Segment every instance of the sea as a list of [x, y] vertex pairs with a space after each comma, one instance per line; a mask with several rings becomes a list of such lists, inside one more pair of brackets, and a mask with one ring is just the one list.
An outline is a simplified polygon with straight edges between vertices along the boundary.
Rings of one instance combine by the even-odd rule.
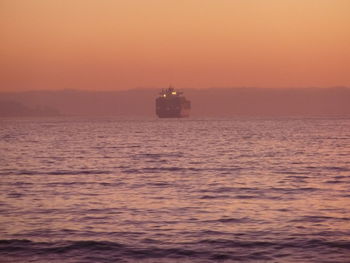
[[350, 116], [316, 117], [274, 117], [190, 118], [186, 119], [65, 117], [49, 118], [16, 118], [0, 119], [0, 262], [105, 262], [330, 262], [350, 262]]

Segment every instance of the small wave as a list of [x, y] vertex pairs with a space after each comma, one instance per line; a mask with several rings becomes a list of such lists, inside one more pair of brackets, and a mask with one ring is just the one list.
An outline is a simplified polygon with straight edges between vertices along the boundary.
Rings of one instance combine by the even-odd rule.
[[309, 187], [291, 188], [280, 188], [274, 187], [270, 189], [277, 192], [290, 193], [308, 192], [318, 191], [321, 189], [317, 188]]
[[235, 171], [236, 171], [243, 169], [238, 167], [228, 168], [206, 168], [186, 167], [179, 167], [173, 166], [175, 167], [151, 167], [126, 169], [122, 170], [123, 173], [130, 174], [138, 174], [153, 173], [174, 172], [184, 172], [182, 173], [189, 172], [202, 172], [200, 171], [207, 172], [219, 172], [222, 174], [228, 174]]
[[113, 171], [103, 170], [64, 170], [50, 171], [46, 172], [40, 171], [23, 170], [19, 171], [14, 171], [6, 173], [7, 172], [0, 173], [0, 175], [86, 175], [107, 174], [111, 174], [112, 172]]
[[254, 220], [249, 218], [244, 217], [246, 218], [223, 218], [212, 220], [208, 220], [202, 222], [209, 223], [251, 223], [256, 220]]
[[322, 167], [322, 169], [331, 170], [333, 171], [344, 172], [350, 171], [350, 168], [346, 167], [330, 166], [325, 166], [327, 167]]
[[302, 182], [308, 179], [310, 179], [310, 176], [300, 175], [290, 175], [286, 177], [286, 179], [295, 181], [300, 182]]
[[171, 258], [192, 257], [203, 254], [208, 254], [205, 252], [182, 248], [168, 248], [152, 247], [148, 248], [142, 247], [128, 246], [117, 242], [101, 241], [76, 241], [54, 242], [51, 243], [47, 242], [33, 242], [29, 240], [17, 240], [13, 239], [11, 240], [0, 240], [0, 255], [6, 253], [7, 255], [11, 254], [17, 256], [35, 256], [39, 255], [43, 257], [53, 255], [51, 254], [61, 255], [68, 254], [77, 255], [77, 253], [81, 255], [88, 255], [104, 253], [106, 256], [111, 257], [119, 256], [125, 258], [139, 259], [162, 258]]
[[[0, 241], [0, 252], [8, 252], [20, 250], [41, 250], [56, 253], [62, 253], [77, 250], [111, 250], [126, 249], [130, 252], [141, 251], [146, 251], [147, 248], [143, 246], [137, 247], [134, 245], [130, 246], [118, 242], [86, 240], [74, 241], [46, 242], [36, 242], [26, 239], [4, 239]], [[266, 241], [260, 240], [249, 241], [226, 239], [219, 238], [217, 239], [204, 239], [191, 243], [185, 243], [188, 245], [192, 245], [209, 244], [217, 246], [230, 247], [276, 247], [274, 246], [283, 247], [299, 247], [303, 248], [310, 247], [318, 247], [323, 246], [343, 248], [350, 250], [350, 241], [346, 240], [329, 241], [321, 239], [303, 239], [299, 238], [282, 240]], [[182, 248], [170, 248], [152, 247], [151, 251], [178, 251], [181, 255]], [[158, 243], [157, 239], [151, 242], [148, 241], [145, 243]]]
[[228, 195], [205, 195], [199, 198], [202, 199], [223, 199], [230, 198], [230, 196]]
[[172, 153], [143, 153], [135, 155], [136, 157], [147, 158], [155, 158], [172, 157], [182, 157], [184, 154], [181, 152], [176, 152]]
[[124, 246], [116, 242], [100, 241], [77, 241], [55, 242], [50, 243], [48, 242], [34, 242], [29, 240], [23, 239], [25, 240], [17, 239], [12, 239], [10, 240], [0, 240], [0, 252], [10, 252], [22, 250], [23, 251], [31, 251], [36, 252], [38, 249], [44, 252], [59, 253], [69, 252], [69, 251], [82, 249], [95, 250], [105, 250], [119, 248]]
[[128, 174], [135, 174], [153, 173], [170, 172], [183, 171], [187, 170], [185, 168], [177, 167], [148, 167], [150, 168], [132, 169], [128, 169], [121, 171]]
[[205, 240], [201, 240], [200, 243], [205, 244], [210, 244], [221, 247], [255, 247], [253, 248], [260, 247], [271, 247], [277, 244], [273, 242], [261, 241], [251, 241], [253, 242], [247, 241], [243, 241], [224, 239], [203, 239]]
[[327, 180], [329, 181], [325, 181], [324, 183], [329, 184], [340, 184], [344, 183], [344, 181], [336, 180]]
[[262, 199], [262, 198], [261, 196], [253, 195], [236, 195], [235, 198], [240, 199], [253, 199], [257, 198]]
[[202, 192], [204, 193], [209, 192], [216, 193], [229, 192], [242, 192], [240, 191], [247, 192], [255, 192], [260, 190], [258, 188], [242, 187], [218, 187], [220, 188], [208, 189], [203, 189], [198, 192]]
[[[285, 170], [281, 171], [279, 170], [274, 173], [280, 174], [295, 175], [302, 175], [306, 174], [304, 172], [300, 172], [294, 171]], [[300, 176], [298, 177], [303, 177], [301, 176]]]
[[46, 185], [50, 187], [55, 186], [65, 186], [82, 185], [88, 185], [95, 184], [95, 182], [77, 182], [71, 181], [73, 182], [59, 182], [47, 183]]
[[326, 216], [304, 216], [299, 218], [291, 220], [290, 222], [307, 222], [318, 223], [328, 221], [350, 221], [350, 218], [342, 218]]
[[[104, 251], [108, 250], [121, 248], [124, 247], [123, 245], [115, 242], [101, 241], [77, 241], [73, 242], [69, 242], [55, 245], [48, 247], [43, 248], [46, 252], [57, 253], [65, 253], [76, 250], [100, 251]], [[48, 244], [51, 245], [53, 244]]]
[[207, 244], [213, 246], [217, 248], [252, 248], [256, 249], [258, 248], [284, 249], [297, 248], [302, 249], [325, 248], [338, 248], [348, 250], [350, 250], [350, 241], [346, 240], [330, 241], [319, 239], [303, 239], [297, 238], [289, 240], [289, 239], [285, 240], [265, 241], [258, 241], [260, 240], [252, 241], [235, 240], [227, 239], [205, 239], [198, 242], [204, 245]]
[[23, 193], [15, 192], [11, 192], [6, 195], [10, 198], [16, 198], [16, 199], [21, 197], [25, 195]]
[[[238, 253], [233, 253], [229, 251], [210, 251], [212, 249], [203, 247], [203, 244], [211, 246], [214, 244], [220, 244], [220, 241], [214, 242], [207, 240], [197, 243], [197, 248], [183, 247], [155, 247], [155, 242], [144, 242], [150, 246], [128, 246], [117, 242], [99, 241], [70, 241], [53, 243], [45, 242], [34, 242], [27, 240], [0, 240], [0, 255], [12, 256], [13, 259], [34, 258], [37, 262], [40, 258], [40, 262], [50, 261], [53, 257], [62, 259], [63, 261], [68, 257], [77, 259], [81, 262], [94, 262], [97, 257], [101, 260], [103, 254], [104, 262], [114, 262], [116, 258], [134, 262], [154, 260], [158, 262], [200, 262], [228, 260], [242, 260], [253, 259], [262, 260], [267, 258], [263, 252], [253, 251], [250, 253], [246, 251]], [[260, 247], [265, 245], [259, 242], [245, 243], [247, 244], [222, 241], [228, 246], [236, 245], [236, 247]]]
[[79, 175], [83, 174], [86, 175], [93, 174], [91, 175], [100, 174], [110, 174], [111, 172], [112, 171], [102, 170], [82, 170], [74, 171], [64, 170], [62, 171], [55, 171], [47, 173], [47, 174], [52, 175]]

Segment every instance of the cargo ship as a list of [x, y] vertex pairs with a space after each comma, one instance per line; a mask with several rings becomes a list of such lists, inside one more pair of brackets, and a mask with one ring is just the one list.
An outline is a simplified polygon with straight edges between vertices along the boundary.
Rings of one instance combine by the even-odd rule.
[[160, 96], [156, 98], [156, 113], [159, 118], [179, 118], [188, 117], [190, 112], [191, 106], [191, 102], [184, 97], [182, 92], [177, 91], [171, 86], [164, 90], [164, 89], [160, 92]]

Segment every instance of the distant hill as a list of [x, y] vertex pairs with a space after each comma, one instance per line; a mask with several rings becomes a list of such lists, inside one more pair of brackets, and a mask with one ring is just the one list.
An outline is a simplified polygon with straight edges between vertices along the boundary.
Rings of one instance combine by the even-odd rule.
[[25, 106], [22, 104], [16, 101], [0, 101], [0, 117], [42, 117], [55, 116], [59, 116], [61, 115], [58, 110], [48, 107], [40, 107], [32, 108]]
[[189, 90], [186, 94], [193, 102], [194, 113], [205, 116], [287, 116], [310, 115], [350, 115], [350, 88], [286, 88], [282, 89], [264, 88], [215, 88], [203, 90]]
[[[254, 116], [287, 116], [310, 115], [350, 115], [350, 88], [295, 88], [283, 89], [261, 88], [222, 88], [200, 89], [182, 89], [185, 95], [192, 103], [192, 109], [191, 116], [197, 117]], [[146, 116], [155, 117], [155, 99], [160, 89], [135, 89], [122, 91], [91, 91], [69, 90], [45, 91], [13, 92], [0, 93], [0, 101], [10, 101], [18, 104], [4, 104], [1, 109], [2, 115], [11, 111], [19, 115], [24, 114], [44, 114], [53, 115], [59, 112], [65, 115], [94, 116]]]

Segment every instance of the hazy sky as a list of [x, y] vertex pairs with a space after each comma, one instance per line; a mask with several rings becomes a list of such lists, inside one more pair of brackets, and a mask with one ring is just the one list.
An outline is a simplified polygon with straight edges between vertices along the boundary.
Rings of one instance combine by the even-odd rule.
[[113, 89], [126, 89], [138, 87], [159, 87], [166, 86], [170, 83], [180, 88], [197, 88], [239, 86], [278, 87], [301, 86], [330, 86], [343, 85], [350, 86], [350, 0], [345, 0], [0, 0], [0, 90], [59, 89], [63, 88], [108, 90]]

